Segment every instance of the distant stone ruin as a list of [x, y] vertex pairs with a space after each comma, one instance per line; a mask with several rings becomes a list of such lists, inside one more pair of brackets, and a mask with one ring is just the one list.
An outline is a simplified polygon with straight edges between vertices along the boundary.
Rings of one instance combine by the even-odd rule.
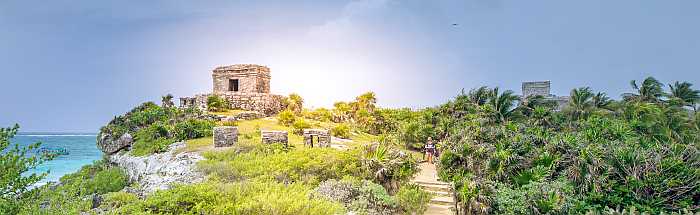
[[280, 143], [287, 147], [288, 144], [288, 132], [286, 131], [281, 131], [265, 130], [261, 130], [261, 142], [265, 144]]
[[230, 109], [236, 109], [254, 111], [267, 115], [274, 115], [285, 108], [284, 100], [285, 96], [270, 94], [270, 81], [271, 77], [269, 68], [264, 66], [252, 64], [236, 64], [236, 65], [217, 67], [212, 71], [213, 91], [209, 94], [200, 94], [193, 97], [186, 97], [180, 98], [180, 108], [188, 108], [192, 107], [202, 109], [207, 109], [207, 98], [211, 95], [216, 95], [225, 99], [230, 103]]
[[546, 100], [553, 101], [557, 103], [555, 110], [560, 111], [564, 107], [568, 105], [570, 97], [566, 96], [558, 96], [551, 94], [551, 81], [535, 81], [533, 82], [522, 82], [522, 94], [521, 98], [524, 100], [532, 96], [543, 96]]
[[303, 132], [304, 141], [305, 145], [312, 147], [315, 145], [319, 147], [330, 147], [331, 145], [331, 136], [328, 130], [322, 129], [304, 129]]
[[227, 147], [234, 146], [238, 141], [238, 127], [230, 126], [220, 126], [218, 127], [214, 127], [213, 132], [213, 143], [214, 147]]

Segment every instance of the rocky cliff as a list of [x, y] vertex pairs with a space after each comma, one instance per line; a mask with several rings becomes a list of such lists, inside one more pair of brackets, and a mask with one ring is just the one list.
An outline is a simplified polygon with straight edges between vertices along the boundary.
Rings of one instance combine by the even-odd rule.
[[130, 188], [132, 192], [142, 195], [146, 195], [155, 191], [165, 189], [169, 189], [172, 185], [180, 183], [187, 184], [200, 182], [204, 179], [204, 175], [195, 170], [195, 166], [197, 162], [204, 159], [201, 155], [193, 152], [187, 152], [177, 153], [178, 149], [185, 147], [185, 142], [178, 142], [169, 146], [168, 151], [147, 156], [139, 157], [132, 156], [127, 153], [117, 153], [107, 156], [108, 161], [125, 169], [129, 177], [130, 181], [139, 184], [138, 188]]

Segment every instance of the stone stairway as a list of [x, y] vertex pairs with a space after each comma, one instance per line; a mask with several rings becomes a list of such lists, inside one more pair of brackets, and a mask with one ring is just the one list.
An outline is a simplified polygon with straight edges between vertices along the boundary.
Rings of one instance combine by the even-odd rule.
[[443, 182], [437, 181], [437, 173], [434, 165], [426, 163], [422, 163], [418, 166], [422, 171], [411, 181], [420, 186], [425, 190], [433, 194], [434, 195], [429, 204], [428, 209], [425, 213], [427, 215], [433, 215], [444, 214], [446, 215], [455, 214], [455, 201], [453, 197], [453, 192], [451, 184]]

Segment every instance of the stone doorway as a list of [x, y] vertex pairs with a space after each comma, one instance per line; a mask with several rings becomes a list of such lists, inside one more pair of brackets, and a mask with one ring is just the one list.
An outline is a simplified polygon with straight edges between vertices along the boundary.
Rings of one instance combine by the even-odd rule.
[[239, 90], [239, 79], [229, 79], [229, 91], [236, 92], [240, 91]]
[[317, 146], [318, 147], [330, 147], [331, 140], [329, 131], [328, 130], [320, 129], [304, 129], [303, 132], [304, 139], [305, 145], [307, 145], [311, 147]]

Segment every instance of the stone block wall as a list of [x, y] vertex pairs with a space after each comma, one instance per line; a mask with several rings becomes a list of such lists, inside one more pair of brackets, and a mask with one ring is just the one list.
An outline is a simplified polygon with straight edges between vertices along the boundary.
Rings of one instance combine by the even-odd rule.
[[318, 143], [316, 143], [316, 146], [321, 147], [330, 147], [331, 143], [331, 136], [328, 130], [322, 129], [304, 129], [303, 131], [304, 143], [309, 146], [314, 147], [313, 137], [317, 137], [318, 141]]
[[261, 134], [262, 143], [266, 144], [277, 143], [281, 143], [285, 145], [285, 146], [288, 145], [288, 132], [286, 131], [277, 131], [267, 130], [263, 130], [262, 129]]
[[213, 132], [213, 141], [214, 147], [228, 147], [232, 146], [236, 144], [238, 140], [238, 129], [237, 127], [229, 126], [221, 126], [217, 127], [214, 127]]
[[217, 93], [217, 95], [229, 101], [232, 109], [236, 109], [254, 111], [261, 113], [267, 116], [273, 115], [281, 111], [286, 108], [284, 101], [286, 100], [286, 97], [278, 95], [269, 94], [265, 93], [239, 93], [225, 92], [223, 93]]
[[551, 97], [550, 91], [551, 89], [551, 85], [550, 81], [539, 81], [535, 82], [523, 82], [522, 84], [522, 88], [523, 98], [526, 98], [532, 95], [540, 95], [546, 97]]
[[238, 80], [238, 92], [251, 93], [270, 93], [270, 70], [268, 67], [251, 64], [238, 64], [236, 65], [220, 67], [213, 70], [212, 79], [213, 77], [213, 92], [216, 93], [230, 92], [230, 80], [234, 79]]

